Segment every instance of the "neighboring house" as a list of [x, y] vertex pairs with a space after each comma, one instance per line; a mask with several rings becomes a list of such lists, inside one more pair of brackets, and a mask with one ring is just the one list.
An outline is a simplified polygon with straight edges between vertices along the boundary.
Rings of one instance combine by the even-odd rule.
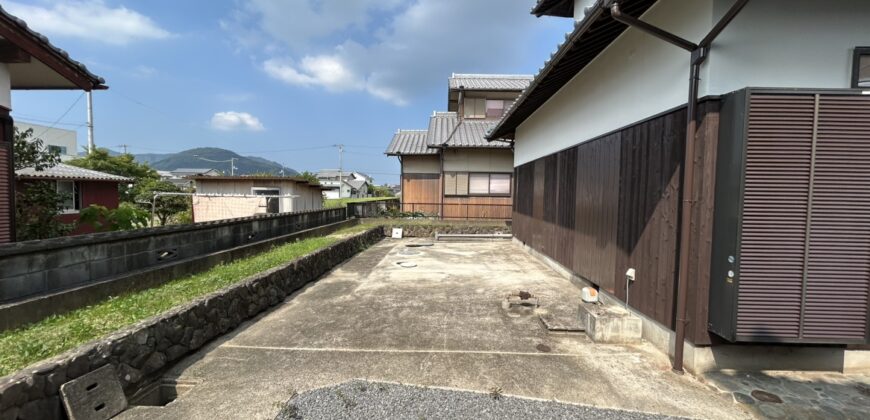
[[[27, 183], [39, 181], [53, 183], [57, 192], [64, 195], [66, 199], [63, 205], [63, 211], [57, 218], [64, 223], [76, 223], [79, 219], [80, 211], [92, 205], [104, 206], [109, 209], [116, 209], [119, 205], [119, 184], [132, 182], [132, 179], [60, 163], [52, 167], [39, 171], [32, 168], [26, 168], [16, 171], [16, 188], [21, 188]], [[91, 226], [85, 225], [77, 227], [70, 235], [75, 235], [94, 232]]]
[[505, 141], [487, 141], [486, 135], [531, 80], [531, 76], [486, 74], [453, 74], [448, 81], [448, 112], [435, 112], [430, 119], [428, 130], [399, 130], [394, 136], [385, 154], [401, 159], [401, 195], [404, 211], [419, 212], [444, 218], [475, 219], [511, 219], [513, 159], [512, 143]]
[[0, 50], [0, 175], [0, 235], [0, 243], [12, 242], [15, 238], [14, 214], [13, 139], [13, 120], [9, 114], [12, 109], [11, 90], [19, 89], [36, 90], [40, 89], [51, 90], [62, 89], [92, 91], [106, 88], [103, 79], [91, 73], [81, 64], [71, 59], [66, 52], [55, 47], [43, 36], [28, 29], [26, 23], [0, 9], [0, 36], [3, 46]]
[[77, 158], [77, 132], [73, 130], [62, 129], [17, 121], [13, 124], [21, 133], [29, 129], [32, 130], [31, 140], [39, 139], [43, 141], [43, 146], [49, 150], [59, 154], [62, 161], [66, 161]]
[[224, 174], [220, 171], [215, 169], [209, 168], [179, 168], [168, 172], [172, 177], [180, 179], [182, 178], [204, 176], [221, 176]]
[[[701, 64], [696, 127], [688, 123], [690, 52], [615, 19], [621, 16], [635, 17], [688, 40], [670, 39], [692, 50], [737, 2], [733, 0], [641, 0], [607, 1], [541, 0], [532, 13], [573, 17], [578, 23], [489, 137], [514, 139], [516, 187], [512, 232], [516, 238], [644, 316], [644, 336], [663, 348], [685, 336], [685, 361], [720, 362], [718, 343], [821, 344], [842, 364], [846, 344], [868, 344], [870, 291], [870, 95], [860, 89], [870, 87], [870, 2], [845, 0], [818, 1], [750, 0], [707, 49], [702, 48], [693, 55]], [[807, 355], [808, 347], [789, 347], [788, 354]], [[752, 354], [733, 354], [732, 358], [753, 359]], [[693, 170], [680, 177], [686, 160]], [[684, 156], [689, 145], [695, 152]], [[627, 280], [631, 268], [635, 281]]]
[[373, 183], [373, 178], [363, 173], [351, 171], [346, 172], [330, 169], [323, 169], [316, 174], [317, 178], [323, 188], [323, 196], [327, 199], [350, 198], [362, 198], [370, 196], [369, 187]]
[[227, 176], [196, 176], [191, 179], [195, 182], [196, 192], [193, 196], [193, 222], [200, 222], [252, 216], [256, 215], [304, 211], [322, 209], [321, 185], [309, 183], [306, 179], [291, 177]]

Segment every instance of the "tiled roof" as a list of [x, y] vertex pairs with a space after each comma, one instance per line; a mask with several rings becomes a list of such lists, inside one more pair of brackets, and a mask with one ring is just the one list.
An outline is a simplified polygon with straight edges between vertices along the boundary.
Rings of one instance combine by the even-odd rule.
[[348, 185], [352, 187], [351, 188], [359, 190], [363, 185], [367, 184], [368, 183], [364, 180], [351, 180], [344, 182]]
[[[571, 80], [591, 62], [627, 29], [627, 26], [613, 19], [607, 11], [603, 10], [604, 0], [597, 0], [591, 7], [582, 21], [576, 22], [573, 31], [566, 34], [564, 41], [544, 64], [528, 88], [524, 90], [510, 108], [505, 111], [505, 115], [488, 136], [488, 138], [513, 138], [517, 127], [521, 124]], [[641, 16], [658, 0], [624, 0], [619, 2], [623, 13], [632, 16]]]
[[430, 146], [437, 146], [443, 144], [453, 132], [459, 121], [457, 114], [454, 112], [435, 112], [430, 119], [427, 138], [427, 144]]
[[28, 179], [52, 179], [75, 180], [112, 181], [119, 182], [125, 182], [132, 181], [132, 179], [96, 171], [77, 167], [70, 165], [60, 163], [52, 167], [39, 171], [32, 168], [26, 168], [15, 171], [17, 177]]
[[531, 13], [539, 17], [545, 15], [563, 17], [573, 17], [574, 7], [574, 0], [538, 0], [537, 4], [532, 8]]
[[19, 31], [24, 35], [31, 38], [39, 44], [43, 48], [53, 54], [65, 64], [89, 80], [92, 85], [90, 88], [95, 89], [106, 89], [105, 80], [91, 72], [81, 63], [72, 59], [66, 51], [57, 47], [50, 43], [47, 37], [29, 28], [26, 22], [8, 13], [0, 5], [0, 19]]
[[501, 91], [520, 91], [526, 88], [534, 77], [531, 75], [516, 75], [494, 74], [458, 74], [454, 73], [449, 79], [449, 89], [454, 90], [461, 88], [468, 90]]
[[399, 130], [394, 136], [389, 146], [386, 151], [386, 155], [433, 155], [438, 153], [437, 149], [429, 148], [427, 144], [427, 130]]
[[497, 121], [486, 121], [472, 120], [464, 119], [457, 127], [452, 134], [442, 145], [442, 147], [451, 148], [511, 148], [511, 143], [504, 141], [487, 141], [486, 136], [487, 132], [494, 127]]

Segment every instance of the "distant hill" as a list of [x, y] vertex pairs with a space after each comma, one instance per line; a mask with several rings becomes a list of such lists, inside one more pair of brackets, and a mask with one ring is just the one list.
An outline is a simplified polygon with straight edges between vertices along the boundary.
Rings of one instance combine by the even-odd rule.
[[[148, 162], [151, 167], [158, 170], [173, 170], [181, 168], [213, 168], [229, 174], [230, 170], [229, 162], [216, 163], [203, 160], [197, 157], [218, 161], [228, 161], [232, 158], [236, 158], [235, 165], [237, 174], [271, 173], [276, 174], [280, 172], [282, 165], [278, 163], [259, 157], [252, 156], [246, 157], [229, 150], [218, 148], [196, 148], [173, 154], [169, 154], [158, 160], [158, 154], [136, 155], [136, 159], [141, 162]], [[291, 168], [283, 167], [286, 175], [296, 175], [299, 173]]]
[[149, 165], [153, 163], [167, 158], [174, 154], [168, 153], [162, 153], [164, 154], [156, 153], [148, 153], [146, 154], [135, 154], [135, 161], [142, 163], [148, 163]]

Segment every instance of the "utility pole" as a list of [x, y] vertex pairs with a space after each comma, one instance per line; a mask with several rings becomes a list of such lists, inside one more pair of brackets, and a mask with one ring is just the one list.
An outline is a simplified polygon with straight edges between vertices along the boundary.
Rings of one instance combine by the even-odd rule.
[[88, 155], [92, 154], [95, 150], [94, 137], [93, 114], [93, 106], [92, 91], [87, 91], [87, 119], [88, 141]]
[[337, 147], [339, 151], [339, 175], [338, 179], [339, 183], [339, 198], [344, 198], [342, 197], [343, 175], [343, 156], [344, 144], [337, 144], [333, 147]]
[[127, 154], [127, 150], [129, 146], [128, 144], [121, 144], [116, 147], [120, 147], [123, 148], [123, 153], [126, 154]]

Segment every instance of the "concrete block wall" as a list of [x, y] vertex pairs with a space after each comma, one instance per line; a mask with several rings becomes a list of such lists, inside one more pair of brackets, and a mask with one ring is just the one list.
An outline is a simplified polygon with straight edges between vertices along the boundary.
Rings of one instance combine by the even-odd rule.
[[7, 303], [84, 285], [134, 271], [168, 264], [173, 261], [202, 255], [311, 228], [346, 220], [346, 209], [340, 208], [233, 219], [184, 225], [144, 229], [132, 231], [102, 233], [1, 245], [0, 251], [0, 304]]
[[289, 295], [357, 253], [383, 239], [383, 230], [378, 227], [350, 237], [328, 247], [208, 295], [162, 314], [140, 322], [118, 332], [74, 349], [54, 358], [29, 367], [17, 373], [0, 379], [0, 419], [66, 419], [58, 393], [60, 385], [109, 364], [114, 366], [126, 394], [131, 396], [151, 385], [174, 362], [199, 349], [209, 341], [235, 328], [245, 321], [281, 302]]

